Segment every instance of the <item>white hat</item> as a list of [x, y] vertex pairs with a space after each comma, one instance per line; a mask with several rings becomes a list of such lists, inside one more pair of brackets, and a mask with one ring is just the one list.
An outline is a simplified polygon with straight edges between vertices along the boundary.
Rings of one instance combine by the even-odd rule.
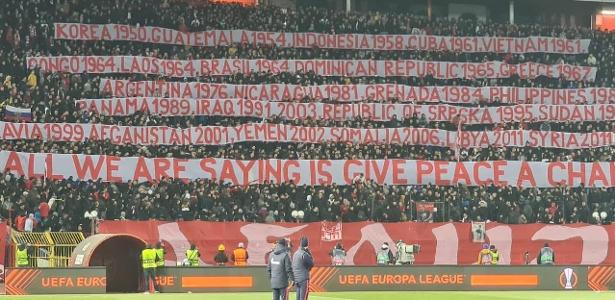
[[244, 243], [242, 242], [241, 241], [238, 245], [239, 248], [244, 248]]

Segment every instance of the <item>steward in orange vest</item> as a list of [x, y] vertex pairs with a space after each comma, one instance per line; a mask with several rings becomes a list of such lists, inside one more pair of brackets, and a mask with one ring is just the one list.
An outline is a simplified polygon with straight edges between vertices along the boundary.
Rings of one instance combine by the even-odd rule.
[[234, 262], [235, 267], [236, 266], [243, 266], [247, 265], [247, 260], [249, 257], [247, 250], [245, 248], [243, 243], [239, 243], [237, 248], [233, 251], [231, 258]]

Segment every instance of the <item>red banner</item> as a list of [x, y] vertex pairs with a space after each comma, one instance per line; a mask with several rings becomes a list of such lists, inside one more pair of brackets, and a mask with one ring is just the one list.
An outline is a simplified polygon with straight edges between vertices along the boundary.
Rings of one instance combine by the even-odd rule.
[[282, 160], [278, 159], [258, 160], [240, 160], [217, 158], [205, 158], [201, 159], [122, 157], [99, 155], [28, 153], [0, 151], [0, 170], [28, 178], [33, 177], [44, 177], [58, 179], [101, 180], [107, 182], [126, 182], [130, 181], [143, 182], [171, 178], [191, 180], [208, 179], [240, 185], [262, 184], [268, 182], [276, 183], [293, 181], [296, 185], [351, 185], [357, 177], [363, 177], [367, 180], [372, 180], [377, 184], [402, 185], [455, 185], [462, 184], [472, 186], [492, 185], [526, 187], [557, 187], [562, 186], [615, 187], [615, 162], [560, 162], [494, 161], [433, 161], [394, 159], [378, 160]]
[[433, 222], [433, 214], [436, 210], [435, 203], [433, 202], [416, 202], [415, 204], [416, 208], [417, 220], [420, 222]]
[[[185, 257], [185, 250], [194, 242], [202, 254], [201, 260], [206, 264], [213, 265], [213, 258], [220, 243], [231, 249], [241, 242], [245, 244], [250, 255], [249, 265], [264, 265], [266, 254], [272, 249], [272, 243], [283, 237], [290, 237], [293, 245], [299, 245], [298, 240], [303, 236], [309, 237], [310, 246], [317, 265], [330, 265], [330, 259], [328, 254], [338, 241], [322, 241], [321, 236], [321, 223], [296, 224], [292, 223], [269, 224], [229, 222], [204, 222], [200, 221], [169, 223], [157, 221], [104, 221], [100, 227], [101, 233], [115, 233], [132, 234], [151, 243], [161, 240], [166, 244], [167, 264], [172, 265]], [[472, 243], [471, 223], [382, 223], [358, 222], [343, 224], [342, 244], [347, 251], [346, 265], [376, 265], [375, 252], [385, 241], [394, 246], [396, 241], [403, 240], [408, 243], [421, 245], [421, 252], [416, 256], [417, 264], [438, 264], [467, 265], [475, 263], [478, 252], [482, 249], [482, 243]], [[527, 250], [534, 265], [539, 251], [547, 241], [555, 252], [556, 264], [615, 264], [615, 232], [615, 225], [600, 226], [584, 224], [562, 225], [529, 224], [525, 225], [509, 225], [489, 223], [486, 229], [486, 242], [497, 246], [500, 256], [500, 264], [524, 265], [524, 254]]]
[[548, 37], [525, 37], [521, 38], [501, 37], [472, 37], [420, 35], [364, 34], [347, 33], [343, 34], [329, 34], [306, 32], [267, 32], [243, 30], [215, 30], [185, 33], [172, 29], [148, 26], [134, 26], [119, 24], [98, 24], [54, 23], [54, 39], [81, 40], [96, 40], [131, 41], [160, 44], [187, 45], [205, 47], [225, 46], [237, 43], [246, 44], [264, 44], [290, 48], [330, 48], [343, 49], [410, 50], [445, 51], [463, 52], [532, 53], [538, 52], [576, 54], [589, 52], [590, 39], [571, 39]]
[[203, 126], [180, 129], [163, 126], [123, 126], [99, 124], [61, 123], [14, 123], [0, 122], [0, 140], [34, 140], [72, 142], [97, 141], [108, 141], [114, 144], [153, 145], [223, 145], [244, 142], [312, 143], [316, 144], [331, 143], [381, 144], [404, 145], [422, 145], [457, 148], [514, 147], [537, 147], [573, 149], [603, 147], [613, 145], [615, 140], [615, 132], [572, 133], [548, 131], [508, 130], [482, 131], [449, 131], [438, 129], [405, 127], [395, 128], [357, 128], [335, 127], [312, 127], [265, 123], [248, 123], [233, 127], [213, 126]]
[[76, 100], [77, 109], [84, 111], [90, 111], [109, 116], [126, 116], [141, 112], [163, 116], [216, 116], [269, 118], [278, 117], [289, 120], [309, 118], [313, 119], [342, 120], [357, 118], [368, 120], [383, 121], [424, 116], [427, 121], [449, 121], [458, 120], [465, 124], [482, 124], [512, 122], [534, 122], [553, 121], [557, 122], [574, 121], [598, 121], [615, 119], [615, 104], [577, 105], [555, 105], [531, 104], [491, 107], [467, 107], [442, 104], [436, 105], [373, 103], [334, 104], [315, 102], [306, 103], [251, 100], [241, 99], [198, 99], [176, 98], [136, 97], [134, 98], [85, 99]]
[[461, 103], [476, 104], [480, 101], [488, 100], [501, 103], [549, 104], [553, 105], [568, 104], [572, 105], [583, 104], [604, 104], [615, 103], [615, 89], [606, 87], [571, 89], [554, 89], [530, 87], [492, 86], [481, 87], [461, 86], [413, 86], [398, 84], [314, 85], [307, 86], [288, 84], [253, 84], [244, 85], [194, 82], [140, 81], [119, 80], [102, 78], [99, 87], [101, 94], [107, 94], [117, 97], [158, 97], [162, 95], [173, 98], [212, 99], [243, 99], [267, 101], [279, 101], [298, 100], [307, 97], [316, 100], [323, 100], [327, 99], [344, 102], [371, 100], [388, 100], [395, 99], [400, 102]]
[[321, 222], [321, 240], [326, 242], [333, 241], [340, 241], [344, 238], [342, 237], [343, 229], [343, 223], [341, 222], [330, 222], [325, 221]]
[[38, 68], [46, 72], [109, 74], [114, 73], [159, 75], [171, 77], [191, 77], [232, 75], [238, 73], [248, 74], [255, 72], [288, 73], [309, 72], [322, 76], [375, 77], [405, 76], [416, 77], [430, 76], [441, 79], [463, 78], [467, 79], [482, 78], [508, 78], [514, 75], [531, 79], [542, 76], [553, 78], [563, 78], [574, 81], [595, 81], [597, 67], [560, 64], [550, 65], [532, 62], [513, 64], [497, 61], [491, 61], [478, 63], [470, 62], [427, 61], [415, 60], [343, 60], [309, 59], [304, 60], [226, 59], [172, 60], [141, 56], [50, 56], [48, 57], [27, 57], [26, 62], [29, 69]]

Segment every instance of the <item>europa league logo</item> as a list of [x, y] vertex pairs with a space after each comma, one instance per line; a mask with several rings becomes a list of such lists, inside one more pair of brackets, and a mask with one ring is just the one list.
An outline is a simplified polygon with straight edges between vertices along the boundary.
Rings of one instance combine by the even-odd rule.
[[572, 289], [576, 287], [578, 280], [577, 275], [572, 268], [565, 268], [561, 274], [560, 275], [560, 285], [565, 289]]

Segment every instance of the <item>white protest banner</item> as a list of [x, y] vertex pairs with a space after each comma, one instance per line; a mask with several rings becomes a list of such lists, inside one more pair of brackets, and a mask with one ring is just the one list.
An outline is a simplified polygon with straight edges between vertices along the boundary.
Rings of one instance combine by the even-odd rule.
[[571, 54], [588, 53], [590, 43], [590, 39], [570, 39], [536, 36], [519, 38], [505, 37], [449, 36], [382, 34], [377, 35], [348, 33], [340, 34], [329, 34], [306, 32], [267, 32], [243, 30], [214, 30], [186, 33], [172, 29], [148, 26], [135, 26], [119, 24], [92, 24], [70, 23], [54, 23], [54, 38], [68, 40], [94, 40], [127, 41], [161, 44], [184, 45], [203, 47], [227, 46], [236, 43], [257, 45], [258, 44], [275, 45], [279, 47], [292, 48], [367, 49], [376, 50], [402, 50], [449, 51], [470, 53], [475, 52], [518, 53], [533, 53], [537, 52]]
[[397, 84], [320, 85], [305, 86], [288, 84], [265, 84], [243, 85], [196, 82], [146, 81], [134, 81], [110, 79], [102, 78], [98, 87], [102, 93], [117, 97], [157, 97], [223, 99], [231, 98], [270, 101], [285, 101], [302, 99], [306, 97], [317, 100], [329, 99], [342, 102], [354, 102], [370, 100], [385, 100], [396, 99], [401, 102], [457, 103], [474, 104], [482, 100], [490, 100], [503, 103], [550, 104], [554, 105], [571, 104], [604, 104], [615, 103], [615, 88], [598, 87], [594, 88], [566, 89], [557, 89], [497, 86], [478, 87], [464, 86], [413, 86]]
[[490, 147], [540, 147], [573, 149], [611, 146], [615, 140], [613, 132], [570, 133], [550, 131], [507, 130], [485, 131], [450, 131], [426, 128], [368, 128], [324, 127], [310, 127], [265, 123], [249, 123], [233, 127], [211, 126], [203, 126], [181, 129], [162, 126], [125, 126], [94, 124], [62, 123], [18, 123], [0, 122], [0, 140], [34, 140], [68, 142], [101, 141], [107, 140], [114, 144], [153, 145], [222, 145], [243, 142], [313, 143], [318, 144], [334, 142], [339, 143], [414, 145], [423, 145], [445, 147], [479, 148]]
[[167, 158], [119, 157], [101, 155], [22, 153], [0, 150], [0, 169], [28, 178], [42, 176], [53, 179], [71, 178], [81, 180], [98, 180], [114, 182], [126, 182], [130, 180], [140, 182], [173, 178], [194, 180], [199, 179], [209, 179], [226, 182], [236, 185], [262, 184], [266, 182], [287, 182], [292, 180], [296, 185], [351, 185], [354, 178], [362, 174], [368, 180], [373, 180], [378, 184], [401, 185], [451, 185], [464, 184], [470, 186], [495, 184], [525, 187], [557, 187], [563, 185], [576, 187], [582, 184], [586, 187], [615, 187], [615, 162], [552, 162], [496, 161], [462, 162], [409, 160], [400, 159], [382, 160], [254, 160], [250, 161], [215, 158], [191, 159]]
[[27, 57], [26, 62], [29, 69], [38, 68], [46, 72], [109, 74], [113, 73], [161, 75], [171, 77], [190, 77], [231, 75], [237, 73], [270, 72], [275, 74], [285, 72], [293, 73], [302, 72], [311, 72], [321, 76], [370, 77], [389, 77], [393, 76], [412, 77], [432, 76], [441, 79], [463, 78], [467, 79], [482, 78], [508, 78], [514, 75], [524, 78], [531, 79], [541, 76], [552, 78], [562, 78], [573, 81], [595, 81], [597, 67], [562, 64], [550, 65], [532, 62], [517, 64], [509, 64], [499, 61], [493, 61], [477, 63], [469, 62], [426, 61], [414, 60], [332, 60], [320, 59], [298, 60], [230, 59], [171, 60], [140, 56], [49, 56], [47, 57]]
[[89, 111], [108, 116], [128, 116], [140, 112], [162, 116], [215, 116], [268, 118], [278, 117], [289, 120], [304, 119], [346, 120], [356, 118], [378, 121], [400, 120], [406, 118], [423, 116], [428, 121], [453, 121], [457, 118], [465, 124], [486, 124], [512, 122], [539, 122], [548, 121], [561, 122], [602, 121], [615, 119], [615, 104], [579, 105], [546, 105], [536, 104], [490, 107], [466, 107], [447, 105], [427, 105], [372, 103], [334, 104], [314, 102], [307, 103], [291, 102], [280, 102], [234, 99], [193, 99], [179, 98], [135, 97], [133, 98], [84, 99], [75, 101], [77, 108], [82, 111]]

